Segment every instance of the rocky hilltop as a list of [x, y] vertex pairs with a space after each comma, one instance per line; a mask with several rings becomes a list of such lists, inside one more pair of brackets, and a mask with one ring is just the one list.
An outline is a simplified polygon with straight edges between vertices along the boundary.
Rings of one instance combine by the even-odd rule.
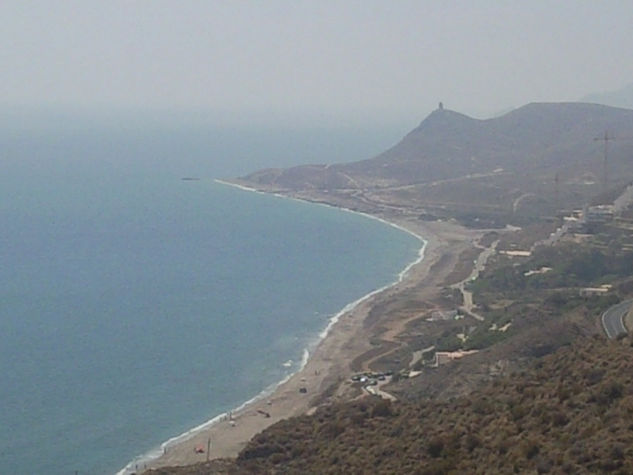
[[594, 104], [574, 103], [532, 103], [497, 118], [480, 120], [443, 108], [434, 111], [392, 148], [373, 158], [352, 163], [328, 166], [323, 165], [301, 166], [283, 170], [264, 170], [244, 178], [255, 183], [292, 188], [310, 187], [325, 189], [331, 188], [391, 186], [430, 182], [458, 177], [474, 173], [491, 173], [500, 168], [509, 173], [525, 173], [529, 175], [552, 175], [557, 172], [571, 176], [590, 173], [600, 174], [602, 143], [592, 140], [603, 136], [605, 131], [617, 139], [610, 144], [611, 166], [614, 174], [624, 167], [631, 144], [619, 143], [617, 137], [633, 138], [633, 111]]
[[[561, 208], [574, 206], [600, 193], [633, 180], [633, 110], [583, 103], [532, 103], [493, 119], [479, 120], [441, 107], [434, 111], [392, 148], [370, 159], [345, 164], [300, 166], [287, 169], [271, 169], [259, 171], [243, 178], [242, 182], [261, 189], [298, 193], [304, 198], [312, 198], [372, 211], [371, 202], [399, 206], [406, 202], [408, 207], [415, 206], [420, 214], [458, 217], [477, 206], [480, 215], [513, 222], [511, 217], [551, 215]], [[608, 133], [608, 164], [605, 182], [604, 134]]]

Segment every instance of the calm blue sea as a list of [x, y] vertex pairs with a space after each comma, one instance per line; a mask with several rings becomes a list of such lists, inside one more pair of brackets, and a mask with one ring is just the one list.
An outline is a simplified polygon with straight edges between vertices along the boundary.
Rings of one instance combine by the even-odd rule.
[[[221, 130], [151, 127], [138, 124], [128, 127], [54, 127], [49, 130], [5, 129], [0, 138], [0, 474], [111, 474], [168, 439], [241, 404], [296, 369], [303, 353], [336, 312], [348, 303], [395, 280], [401, 269], [416, 257], [421, 243], [411, 236], [377, 221], [339, 210], [239, 190], [214, 183], [213, 178], [229, 177], [263, 166], [285, 165], [293, 161], [329, 161], [298, 156], [302, 136], [307, 146], [332, 140], [333, 133], [297, 131], [288, 139], [289, 131]], [[341, 147], [363, 153], [362, 145], [348, 142]], [[200, 177], [198, 181], [181, 181], [184, 176]], [[291, 154], [284, 145], [294, 143]]]

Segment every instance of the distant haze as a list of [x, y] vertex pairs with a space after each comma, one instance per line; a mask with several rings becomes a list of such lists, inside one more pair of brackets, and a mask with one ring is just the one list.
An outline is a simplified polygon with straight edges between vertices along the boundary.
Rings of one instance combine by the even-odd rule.
[[377, 123], [399, 121], [413, 126], [441, 101], [448, 107], [479, 118], [533, 101], [570, 101], [592, 92], [616, 90], [633, 81], [633, 63], [629, 57], [633, 38], [633, 2], [620, 1], [442, 2], [420, 1], [208, 1], [85, 1], [44, 2], [4, 0], [0, 6], [1, 75], [0, 106], [100, 108], [198, 109], [230, 121], [316, 120], [322, 122]]
[[633, 82], [623, 88], [613, 91], [589, 94], [581, 99], [582, 101], [602, 104], [617, 107], [633, 109]]

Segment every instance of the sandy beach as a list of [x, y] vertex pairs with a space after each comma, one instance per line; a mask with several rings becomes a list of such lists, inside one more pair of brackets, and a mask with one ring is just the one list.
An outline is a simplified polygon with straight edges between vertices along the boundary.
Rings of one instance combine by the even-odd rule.
[[[322, 403], [351, 398], [357, 394], [347, 382], [352, 373], [351, 363], [371, 351], [370, 336], [375, 331], [374, 324], [368, 324], [367, 318], [372, 308], [397, 296], [408, 289], [415, 288], [420, 298], [431, 298], [440, 289], [447, 272], [429, 272], [441, 260], [455, 262], [459, 253], [481, 235], [481, 231], [473, 231], [446, 222], [424, 222], [400, 216], [380, 216], [385, 220], [426, 239], [424, 259], [409, 269], [399, 282], [363, 300], [349, 311], [341, 315], [312, 353], [303, 369], [275, 389], [271, 395], [255, 401], [204, 429], [187, 439], [168, 446], [161, 457], [138, 466], [139, 470], [167, 466], [186, 465], [222, 457], [235, 457], [253, 436], [279, 420], [311, 411]], [[405, 322], [397, 318], [386, 318], [379, 321], [386, 334], [396, 335], [404, 328]], [[196, 447], [203, 448], [203, 453], [196, 452]], [[211, 449], [207, 455], [209, 440]]]

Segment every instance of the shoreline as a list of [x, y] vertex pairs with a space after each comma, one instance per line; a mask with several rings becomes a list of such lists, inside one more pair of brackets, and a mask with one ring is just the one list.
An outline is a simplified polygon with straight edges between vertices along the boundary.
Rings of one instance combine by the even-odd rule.
[[[364, 323], [372, 308], [381, 301], [425, 280], [430, 280], [429, 284], [437, 284], [429, 273], [430, 267], [443, 255], [440, 251], [449, 252], [449, 239], [444, 234], [456, 235], [463, 240], [470, 239], [473, 233], [446, 223], [433, 223], [413, 222], [393, 216], [388, 219], [330, 204], [255, 189], [239, 184], [214, 180], [218, 183], [248, 191], [273, 195], [278, 197], [331, 207], [377, 220], [416, 237], [422, 244], [415, 259], [404, 267], [395, 281], [371, 292], [346, 305], [330, 319], [325, 329], [320, 332], [314, 344], [304, 349], [302, 361], [297, 371], [278, 382], [273, 384], [229, 413], [220, 414], [202, 424], [165, 442], [161, 446], [131, 461], [118, 475], [133, 473], [143, 465], [143, 470], [176, 465], [187, 465], [207, 461], [206, 446], [211, 441], [210, 459], [236, 456], [252, 437], [277, 421], [293, 416], [310, 412], [318, 406], [314, 401], [322, 398], [331, 388], [340, 386], [350, 372], [349, 363], [368, 349], [366, 338], [357, 338], [365, 333]], [[194, 449], [200, 445], [204, 448], [204, 453], [197, 453]], [[451, 228], [448, 233], [441, 228]]]

